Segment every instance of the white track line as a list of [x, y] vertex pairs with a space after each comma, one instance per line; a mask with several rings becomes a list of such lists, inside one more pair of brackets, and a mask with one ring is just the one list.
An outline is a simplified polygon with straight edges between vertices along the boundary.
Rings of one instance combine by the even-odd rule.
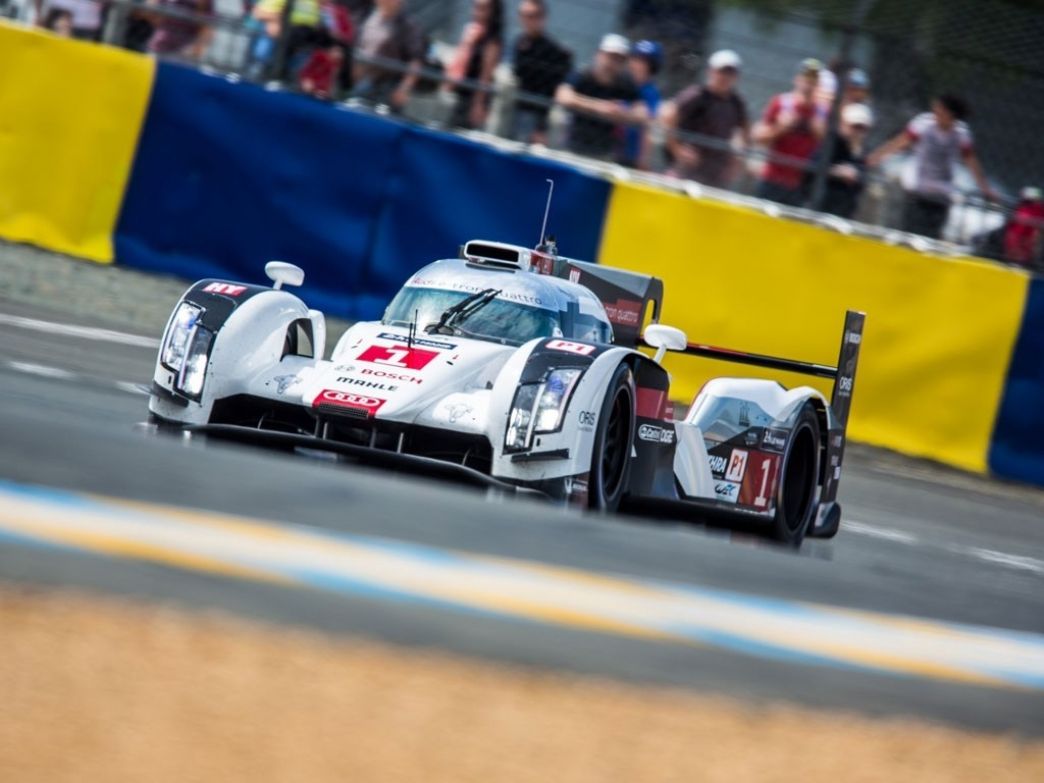
[[110, 342], [139, 347], [155, 349], [159, 347], [159, 339], [106, 329], [54, 322], [40, 320], [0, 313], [0, 324], [24, 329], [85, 339]]
[[979, 547], [950, 544], [941, 546], [931, 542], [923, 542], [915, 535], [894, 529], [875, 526], [864, 522], [844, 520], [841, 525], [845, 531], [853, 534], [910, 546], [921, 545], [944, 550], [950, 553], [1018, 571], [1044, 575], [1044, 560]]
[[12, 369], [19, 372], [55, 379], [70, 380], [77, 378], [75, 374], [64, 369], [31, 363], [14, 361], [10, 361], [6, 364]]
[[77, 373], [60, 368], [19, 361], [8, 360], [0, 361], [0, 365], [14, 371], [31, 375], [65, 381], [84, 381], [97, 385], [107, 385], [123, 392], [141, 396], [148, 396], [150, 392], [146, 384], [126, 381], [109, 381]]
[[843, 520], [842, 525], [845, 530], [860, 535], [910, 545], [915, 545], [921, 542], [916, 536], [899, 530], [878, 527], [865, 523], [852, 520]]

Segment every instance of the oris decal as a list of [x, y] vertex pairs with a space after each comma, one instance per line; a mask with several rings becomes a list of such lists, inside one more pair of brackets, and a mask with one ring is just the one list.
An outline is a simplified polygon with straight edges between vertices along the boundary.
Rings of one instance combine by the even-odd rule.
[[649, 424], [642, 424], [638, 429], [638, 435], [640, 440], [667, 445], [673, 445], [675, 434], [673, 430]]
[[439, 352], [401, 345], [396, 345], [391, 347], [377, 346], [371, 346], [358, 356], [358, 360], [404, 369], [415, 370], [421, 370], [433, 360], [439, 356]]
[[243, 292], [247, 290], [247, 286], [243, 285], [236, 285], [227, 283], [215, 282], [209, 284], [203, 288], [203, 292], [217, 294], [221, 294], [234, 297], [240, 296]]
[[591, 411], [580, 411], [578, 414], [578, 422], [581, 427], [593, 427], [596, 422], [596, 414]]
[[593, 345], [558, 339], [548, 340], [546, 344], [546, 349], [557, 350], [583, 356], [587, 356], [593, 353], [597, 348]]

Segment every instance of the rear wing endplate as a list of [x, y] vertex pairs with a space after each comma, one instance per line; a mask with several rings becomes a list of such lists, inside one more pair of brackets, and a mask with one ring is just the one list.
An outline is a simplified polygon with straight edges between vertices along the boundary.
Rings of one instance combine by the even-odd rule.
[[851, 406], [851, 401], [865, 318], [864, 312], [847, 311], [845, 319], [837, 366], [833, 366], [744, 352], [701, 344], [690, 343], [682, 353], [690, 355], [748, 365], [832, 379], [834, 383], [831, 398], [832, 411], [842, 430], [846, 428]]

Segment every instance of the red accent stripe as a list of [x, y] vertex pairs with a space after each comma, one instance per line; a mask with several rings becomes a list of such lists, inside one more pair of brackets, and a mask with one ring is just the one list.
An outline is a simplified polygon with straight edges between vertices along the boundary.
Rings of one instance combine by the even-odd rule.
[[640, 387], [636, 391], [636, 412], [638, 417], [660, 420], [664, 420], [666, 416], [668, 398], [667, 391]]

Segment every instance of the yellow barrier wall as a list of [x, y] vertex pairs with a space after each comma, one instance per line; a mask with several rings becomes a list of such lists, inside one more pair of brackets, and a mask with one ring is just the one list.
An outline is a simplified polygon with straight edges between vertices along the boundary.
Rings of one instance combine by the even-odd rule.
[[112, 237], [151, 90], [154, 66], [152, 59], [111, 48], [63, 39], [0, 22], [0, 236], [97, 261], [112, 261]]
[[[849, 430], [852, 439], [946, 462], [962, 468], [984, 472], [992, 429], [1027, 294], [1029, 277], [1017, 271], [969, 259], [944, 259], [766, 216], [744, 209], [632, 185], [617, 185], [612, 196], [599, 261], [656, 275], [665, 280], [664, 322], [686, 330], [690, 341], [835, 365], [845, 309], [862, 309], [868, 314]], [[690, 399], [708, 377], [742, 375], [778, 378], [787, 386], [811, 384], [829, 394], [829, 382], [678, 355], [668, 359], [676, 399]]]

